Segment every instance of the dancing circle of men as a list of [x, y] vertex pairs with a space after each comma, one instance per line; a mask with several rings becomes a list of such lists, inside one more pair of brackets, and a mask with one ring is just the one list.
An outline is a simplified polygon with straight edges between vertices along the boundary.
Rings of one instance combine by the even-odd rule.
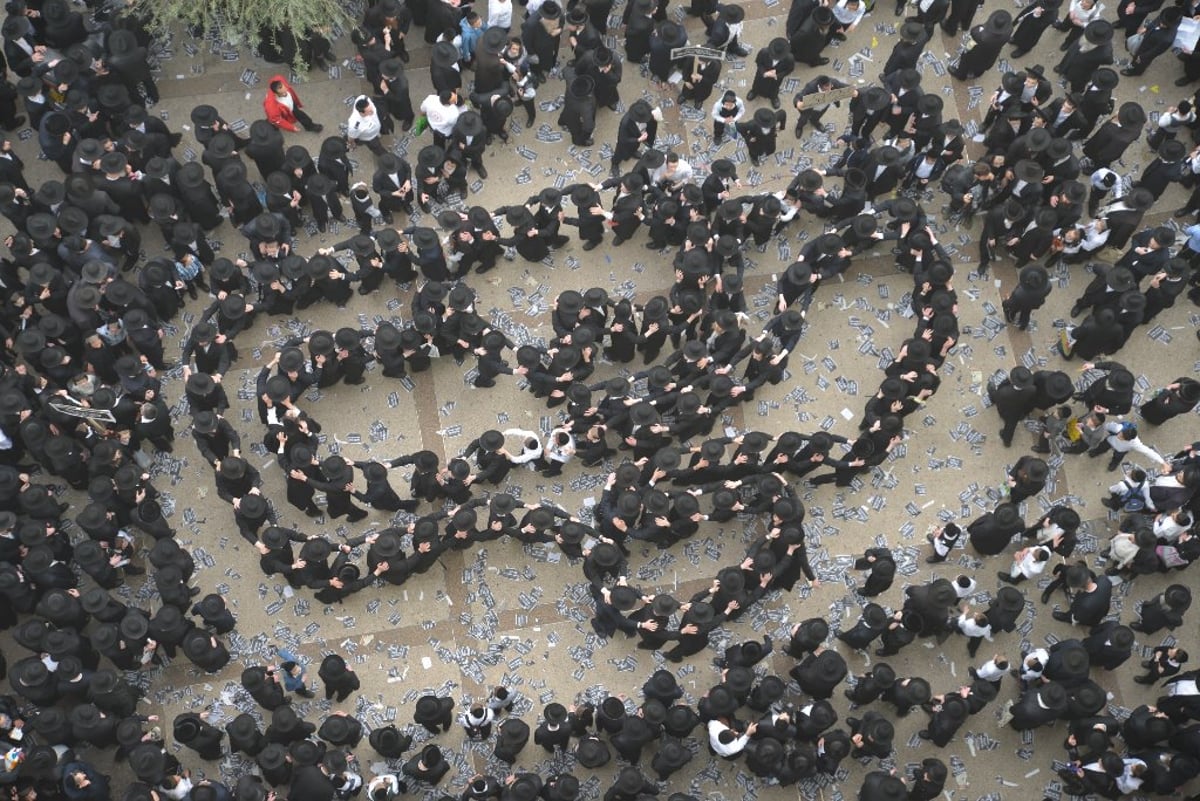
[[[465, 801], [571, 801], [590, 793], [571, 769], [597, 770], [618, 759], [605, 801], [687, 800], [680, 774], [700, 751], [737, 761], [764, 784], [819, 786], [848, 778], [847, 756], [867, 763], [857, 794], [870, 801], [931, 801], [942, 793], [953, 769], [931, 752], [905, 776], [881, 768], [896, 752], [894, 715], [929, 714], [919, 737], [946, 748], [984, 708], [1022, 733], [1065, 722], [1058, 788], [1073, 795], [1173, 794], [1200, 774], [1200, 676], [1175, 638], [1145, 640], [1138, 684], [1159, 685], [1155, 702], [1118, 719], [1107, 708], [1104, 672], [1119, 670], [1139, 650], [1137, 636], [1178, 629], [1192, 600], [1185, 582], [1143, 600], [1135, 621], [1112, 615], [1114, 587], [1200, 559], [1200, 442], [1161, 452], [1140, 437], [1200, 404], [1200, 383], [1185, 375], [1153, 392], [1113, 358], [1141, 326], [1151, 326], [1184, 293], [1199, 303], [1200, 159], [1179, 137], [1196, 128], [1195, 98], [1150, 118], [1140, 103], [1115, 101], [1114, 31], [1124, 29], [1133, 77], [1177, 44], [1197, 4], [1128, 3], [1107, 20], [1094, 0], [1039, 0], [976, 25], [974, 0], [920, 0], [894, 8], [898, 36], [878, 85], [856, 87], [819, 73], [825, 47], [885, 12], [860, 0], [792, 0], [782, 35], [757, 46], [751, 91], [721, 90], [706, 113], [727, 59], [747, 58], [746, 9], [692, 0], [704, 47], [692, 47], [664, 0], [622, 6], [623, 54], [608, 45], [612, 0], [529, 0], [516, 28], [511, 0], [489, 2], [485, 11], [439, 0], [381, 0], [350, 34], [368, 90], [356, 97], [343, 133], [324, 137], [315, 157], [287, 133], [324, 132], [282, 74], [269, 79], [261, 118], [244, 136], [210, 104], [192, 110], [199, 160], [176, 161], [182, 138], [146, 108], [159, 102], [149, 56], [154, 46], [142, 19], [107, 6], [73, 9], [65, 0], [10, 0], [2, 26], [6, 66], [20, 78], [0, 92], [0, 125], [12, 132], [29, 123], [42, 157], [63, 171], [34, 189], [24, 178], [24, 145], [0, 145], [0, 209], [15, 232], [6, 238], [0, 280], [0, 622], [20, 649], [2, 656], [12, 694], [0, 697], [1, 783], [19, 801], [290, 801], [444, 792], [457, 745], [444, 736], [459, 725], [469, 740], [494, 742], [492, 757], [514, 767], [531, 736], [564, 769], [473, 776], [457, 791]], [[156, 452], [172, 452], [172, 403], [184, 400], [197, 452], [211, 465], [217, 494], [266, 573], [330, 606], [368, 587], [399, 586], [451, 552], [505, 537], [555, 548], [581, 569], [595, 604], [591, 627], [610, 649], [619, 632], [672, 664], [693, 658], [755, 603], [816, 584], [799, 483], [859, 489], [885, 461], [903, 458], [906, 417], [924, 408], [961, 336], [953, 257], [939, 240], [937, 217], [970, 226], [982, 214], [976, 277], [1003, 257], [1020, 270], [1003, 304], [1005, 321], [1023, 331], [1074, 264], [1092, 275], [1060, 333], [1059, 355], [1085, 360], [1079, 387], [1063, 370], [1016, 367], [984, 389], [1001, 419], [1000, 441], [1011, 447], [1020, 427], [1038, 433], [1006, 475], [1006, 497], [981, 516], [930, 531], [927, 564], [969, 553], [1000, 557], [999, 588], [973, 609], [983, 588], [970, 574], [906, 586], [896, 606], [882, 602], [907, 559], [880, 544], [853, 561], [859, 620], [836, 630], [824, 616], [790, 624], [788, 680], [767, 670], [772, 637], [730, 643], [716, 661], [721, 679], [692, 705], [666, 664], [646, 677], [640, 703], [619, 694], [545, 704], [540, 713], [512, 686], [464, 703], [423, 694], [410, 708], [419, 741], [393, 724], [367, 730], [353, 713], [334, 710], [319, 723], [306, 722], [290, 695], [314, 698], [307, 661], [283, 647], [277, 661], [247, 667], [225, 729], [184, 711], [168, 730], [138, 710], [147, 674], [181, 654], [200, 671], [218, 674], [233, 658], [223, 639], [238, 623], [220, 593], [193, 587], [197, 564], [176, 540], [169, 497], [150, 478]], [[809, 324], [815, 296], [858, 258], [890, 247], [896, 268], [911, 273], [912, 335], [879, 356], [883, 379], [868, 399], [854, 438], [828, 431], [727, 431], [729, 413], [789, 379], [789, 360]], [[387, 460], [321, 455], [321, 424], [301, 402], [310, 389], [364, 384], [373, 372], [406, 382], [449, 358], [474, 361], [472, 384], [492, 388], [501, 375], [558, 411], [551, 429], [485, 430], [446, 463], [432, 449]], [[646, 249], [671, 254], [674, 281], [667, 292], [636, 303], [600, 287], [560, 291], [548, 312], [554, 336], [544, 344], [481, 317], [468, 278], [510, 258], [536, 263], [571, 245], [573, 227], [584, 252], [647, 234]], [[253, 383], [259, 423], [264, 427], [249, 451], [273, 454], [283, 469], [286, 503], [313, 520], [363, 520], [369, 508], [394, 518], [382, 529], [338, 540], [284, 526], [262, 478], [244, 455], [224, 380], [242, 356], [235, 344], [263, 316], [286, 316], [395, 286], [412, 297], [408, 313], [364, 330], [353, 325], [282, 341]], [[525, 202], [493, 210], [462, 205], [489, 149], [532, 130], [551, 81], [562, 79], [558, 122], [578, 148], [593, 147], [601, 108], [620, 113], [610, 179], [544, 187]], [[832, 698], [851, 673], [830, 639], [885, 658], [926, 637], [941, 643], [958, 633], [973, 661], [984, 641], [1033, 627], [1020, 584], [1047, 575], [1042, 604], [1066, 593], [1053, 619], [1081, 628], [1047, 647], [990, 654], [969, 670], [969, 681], [936, 694], [928, 679], [875, 662], [842, 691], [851, 708], [842, 728]], [[713, 526], [762, 519], [743, 558], [687, 599], [633, 585], [628, 557], [641, 543], [670, 548]], [[1040, 497], [1066, 455], [1109, 455], [1119, 481], [1099, 500], [1118, 515], [1101, 560], [1078, 560], [1086, 533], [1077, 507], [1023, 503]], [[990, 73], [1008, 44], [1013, 59], [1038, 51], [1051, 27], [1062, 33], [1059, 95], [1040, 64], [1003, 73], [976, 134], [922, 87], [922, 71], [943, 69], [959, 81]], [[773, 157], [792, 116], [792, 134], [829, 139], [829, 107], [849, 106], [842, 152], [824, 169], [801, 169], [783, 192], [742, 194], [738, 165]], [[619, 96], [623, 68], [643, 64], [660, 88], [672, 87], [683, 120], [712, 119], [712, 144], [738, 141], [734, 158], [718, 158], [704, 168], [655, 145], [671, 104]], [[607, 472], [590, 521], [501, 489], [522, 466], [551, 478], [583, 469]], [[773, 278], [760, 332], [746, 300], [744, 248], [761, 249], [810, 214], [822, 222], [795, 260]], [[259, 52], [274, 63], [298, 57], [322, 70], [337, 62], [325, 31], [264, 31]], [[347, 658], [325, 655], [316, 668], [327, 701], [346, 703], [362, 686]], [[240, 753], [244, 768], [233, 785], [195, 776], [167, 746], [183, 745], [207, 763]], [[406, 40], [417, 25], [430, 48], [432, 93], [413, 105]], [[1194, 190], [1175, 217], [1186, 227], [1142, 223], [1173, 182]], [[1130, 181], [1113, 169], [1149, 125], [1153, 160]], [[218, 256], [207, 236], [228, 220], [248, 241], [248, 259]], [[927, 52], [937, 25], [971, 44], [947, 66]], [[153, 613], [110, 592], [148, 569]], [[384, 140], [400, 131], [432, 134], [412, 164]], [[168, 355], [167, 327], [195, 300], [179, 361]], [[347, 223], [358, 231], [305, 257], [298, 244]], [[1200, 56], [1181, 45], [1178, 87], [1200, 80]], [[364, 737], [388, 769], [364, 776], [355, 753]], [[117, 787], [103, 767], [118, 762], [133, 778]], [[389, 471], [411, 468], [403, 496], [389, 482]], [[166, 255], [143, 258], [157, 226]], [[923, 208], [937, 190], [947, 195], [942, 216]], [[361, 173], [350, 153], [364, 146], [373, 166]], [[636, 366], [635, 373], [602, 377], [597, 366]], [[166, 395], [177, 370], [182, 397]]]

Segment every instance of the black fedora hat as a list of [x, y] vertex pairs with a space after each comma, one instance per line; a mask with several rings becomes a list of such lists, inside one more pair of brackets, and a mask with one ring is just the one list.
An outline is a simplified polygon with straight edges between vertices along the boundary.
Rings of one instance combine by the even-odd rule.
[[991, 12], [984, 25], [985, 30], [991, 34], [998, 37], [1007, 37], [1012, 33], [1013, 22], [1011, 13], [1003, 9]]
[[684, 28], [680, 25], [672, 21], [668, 20], [660, 23], [657, 28], [656, 33], [668, 48], [678, 48], [686, 45], [688, 37]]
[[[1084, 36], [1087, 42], [1093, 45], [1102, 45], [1112, 40], [1114, 33], [1113, 25], [1108, 21], [1103, 19], [1097, 19], [1088, 23], [1084, 29]], [[1116, 86], [1117, 80], [1116, 73], [1103, 67], [1111, 74], [1112, 85], [1107, 87], [1111, 89]], [[1093, 76], [1093, 80], [1099, 85], [1100, 75], [1098, 70]]]
[[1117, 293], [1123, 293], [1131, 290], [1137, 287], [1137, 281], [1132, 272], [1127, 267], [1114, 267], [1107, 272], [1105, 279], [1108, 287]]
[[1024, 267], [1019, 274], [1019, 282], [1022, 287], [1031, 291], [1037, 292], [1045, 288], [1049, 282], [1049, 276], [1044, 267], [1040, 265], [1035, 264]]
[[596, 769], [605, 765], [611, 760], [611, 753], [607, 745], [595, 736], [588, 736], [581, 740], [576, 748], [575, 755], [579, 764], [588, 769]]

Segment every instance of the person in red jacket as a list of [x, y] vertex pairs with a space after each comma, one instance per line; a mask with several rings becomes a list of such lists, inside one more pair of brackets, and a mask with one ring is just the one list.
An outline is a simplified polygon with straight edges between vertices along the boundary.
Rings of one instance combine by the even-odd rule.
[[323, 130], [323, 125], [314, 122], [302, 109], [303, 105], [297, 94], [282, 75], [276, 75], [269, 81], [267, 94], [263, 104], [267, 119], [273, 126], [288, 131], [298, 131], [301, 125], [306, 130], [318, 133]]

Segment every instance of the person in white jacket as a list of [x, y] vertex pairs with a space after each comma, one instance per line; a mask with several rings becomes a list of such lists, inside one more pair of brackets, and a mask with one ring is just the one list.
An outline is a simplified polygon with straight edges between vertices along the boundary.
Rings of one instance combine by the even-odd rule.
[[736, 130], [734, 126], [745, 115], [745, 103], [733, 90], [727, 90], [714, 104], [711, 113], [713, 121], [713, 146], [719, 145], [722, 141], [726, 128]]
[[530, 469], [536, 469], [543, 455], [543, 447], [539, 435], [533, 431], [516, 428], [511, 428], [503, 431], [505, 438], [518, 438], [521, 443], [521, 452], [510, 452], [509, 458], [511, 463], [515, 465], [529, 465]]
[[972, 612], [968, 604], [962, 604], [960, 616], [955, 620], [956, 627], [960, 633], [968, 638], [968, 653], [973, 659], [983, 640], [993, 641], [992, 627], [985, 613]]
[[1164, 512], [1157, 515], [1154, 520], [1153, 528], [1156, 538], [1161, 541], [1172, 543], [1178, 540], [1181, 535], [1192, 527], [1193, 518], [1190, 512], [1180, 509], [1173, 512]]
[[458, 102], [458, 96], [456, 90], [444, 90], [439, 93], [429, 95], [421, 102], [420, 111], [425, 115], [434, 136], [434, 144], [440, 147], [444, 147], [448, 138], [453, 131], [461, 111]]
[[347, 140], [352, 146], [359, 145], [364, 145], [376, 155], [383, 155], [386, 151], [380, 139], [382, 128], [382, 122], [372, 101], [366, 95], [360, 95], [355, 102], [353, 111], [348, 121]]
[[[1143, 442], [1138, 435], [1137, 425], [1130, 421], [1108, 421], [1103, 425], [1107, 436], [1100, 444], [1089, 451], [1089, 456], [1094, 457], [1111, 450], [1113, 452], [1107, 470], [1115, 471], [1129, 452], [1135, 451], [1159, 465], [1167, 464], [1165, 458]], [[1091, 365], [1085, 365], [1083, 369], [1088, 369]]]
[[707, 723], [710, 749], [717, 755], [727, 759], [732, 759], [736, 757], [743, 751], [757, 727], [757, 723], [750, 723], [745, 732], [739, 735], [723, 719], [713, 719]]
[[552, 477], [560, 475], [563, 467], [573, 456], [575, 452], [575, 439], [568, 429], [560, 427], [552, 431], [545, 443], [542, 475], [546, 477]]
[[1012, 564], [1008, 573], [1002, 572], [997, 574], [1001, 581], [1012, 584], [1017, 584], [1025, 580], [1034, 578], [1043, 572], [1051, 557], [1052, 551], [1044, 546], [1032, 546], [1018, 551], [1014, 554]]
[[398, 776], [394, 774], [381, 774], [371, 778], [366, 787], [366, 797], [368, 801], [391, 801], [402, 793], [407, 792], [407, 787], [405, 783], [401, 782]]

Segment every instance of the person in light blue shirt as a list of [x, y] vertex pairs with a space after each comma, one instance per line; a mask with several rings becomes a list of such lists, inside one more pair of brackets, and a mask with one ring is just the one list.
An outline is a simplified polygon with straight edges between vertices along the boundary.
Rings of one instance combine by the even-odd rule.
[[308, 689], [306, 680], [307, 672], [305, 667], [300, 663], [299, 658], [287, 649], [279, 648], [277, 652], [280, 660], [279, 671], [280, 679], [286, 691], [293, 692], [306, 698], [314, 698], [314, 693]]
[[1200, 257], [1200, 222], [1184, 228], [1184, 232], [1187, 236], [1186, 249], [1179, 254], [1182, 258], [1192, 261]]
[[460, 21], [460, 29], [461, 33], [459, 47], [463, 61], [469, 64], [473, 62], [477, 43], [486, 28], [485, 23], [478, 13], [469, 10]]

